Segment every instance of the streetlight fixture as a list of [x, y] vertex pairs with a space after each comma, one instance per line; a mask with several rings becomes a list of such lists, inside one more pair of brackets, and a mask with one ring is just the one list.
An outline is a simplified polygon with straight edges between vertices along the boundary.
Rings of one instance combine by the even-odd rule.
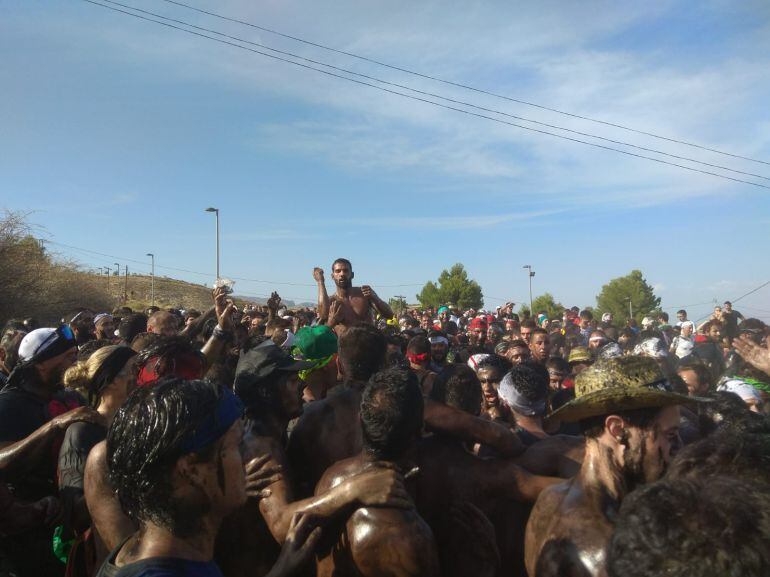
[[532, 265], [524, 265], [522, 268], [529, 270], [529, 289], [530, 311], [530, 315], [534, 316], [534, 312], [532, 309], [533, 304], [532, 293], [532, 279], [535, 275], [535, 273], [532, 269]]
[[152, 253], [147, 253], [146, 256], [150, 256], [152, 260], [151, 279], [151, 303], [153, 307], [155, 305], [154, 286], [154, 254]]
[[204, 210], [207, 212], [211, 212], [215, 213], [216, 219], [216, 279], [219, 280], [220, 276], [220, 245], [219, 222], [219, 209], [217, 208], [210, 207]]

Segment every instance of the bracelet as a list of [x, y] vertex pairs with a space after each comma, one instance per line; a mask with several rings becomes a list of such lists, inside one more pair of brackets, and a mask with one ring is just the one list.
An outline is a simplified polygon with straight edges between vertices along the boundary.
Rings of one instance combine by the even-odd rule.
[[218, 324], [213, 328], [212, 337], [217, 338], [223, 340], [229, 340], [232, 336], [232, 331], [226, 331], [222, 329]]

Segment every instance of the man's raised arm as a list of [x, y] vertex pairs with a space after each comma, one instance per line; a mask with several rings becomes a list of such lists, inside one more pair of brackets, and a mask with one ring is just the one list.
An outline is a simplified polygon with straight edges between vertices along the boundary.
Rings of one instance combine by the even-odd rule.
[[390, 319], [394, 317], [394, 314], [390, 306], [380, 298], [372, 288], [368, 285], [363, 285], [361, 288], [363, 296], [367, 298], [371, 304], [375, 309], [383, 318]]
[[322, 268], [315, 267], [313, 271], [313, 277], [318, 286], [317, 298], [318, 302], [318, 312], [319, 322], [324, 320], [328, 317], [329, 309], [329, 297], [325, 285], [324, 273]]

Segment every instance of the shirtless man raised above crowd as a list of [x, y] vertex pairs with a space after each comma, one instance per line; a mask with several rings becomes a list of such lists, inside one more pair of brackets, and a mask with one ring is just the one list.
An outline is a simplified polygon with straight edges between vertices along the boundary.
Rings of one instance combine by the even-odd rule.
[[636, 487], [659, 479], [681, 443], [679, 432], [680, 415], [678, 405], [689, 402], [687, 397], [671, 392], [664, 376], [653, 359], [635, 356], [602, 360], [579, 374], [576, 380], [576, 398], [553, 413], [554, 417], [566, 422], [579, 422], [586, 440], [585, 456], [580, 471], [574, 478], [544, 490], [540, 495], [527, 524], [525, 559], [528, 574], [535, 577], [553, 577], [567, 575], [579, 577], [606, 576], [606, 551], [621, 502]]
[[369, 285], [364, 285], [360, 287], [353, 287], [352, 282], [354, 275], [350, 261], [340, 257], [332, 265], [332, 277], [336, 286], [336, 291], [330, 298], [326, 289], [323, 269], [316, 267], [313, 272], [313, 276], [318, 284], [318, 314], [321, 319], [325, 319], [326, 323], [339, 334], [343, 332], [350, 326], [359, 322], [374, 324], [373, 310], [389, 320], [395, 315], [389, 305], [381, 299]]

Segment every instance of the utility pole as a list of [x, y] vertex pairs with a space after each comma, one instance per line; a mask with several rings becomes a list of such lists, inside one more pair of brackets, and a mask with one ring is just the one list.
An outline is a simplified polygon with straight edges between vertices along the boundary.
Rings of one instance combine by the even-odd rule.
[[529, 273], [529, 291], [530, 311], [530, 315], [534, 318], [534, 311], [532, 310], [533, 306], [532, 291], [532, 279], [535, 275], [535, 273], [532, 269], [532, 265], [524, 265], [522, 268], [528, 269]]
[[634, 318], [633, 313], [632, 301], [631, 297], [627, 297], [627, 299], [629, 302], [629, 319], [633, 319]]
[[204, 210], [207, 212], [211, 212], [215, 213], [216, 219], [216, 280], [219, 280], [220, 276], [220, 244], [219, 221], [219, 208], [210, 207]]
[[153, 307], [155, 305], [154, 284], [154, 269], [155, 267], [154, 262], [154, 258], [155, 258], [153, 253], [147, 253], [147, 256], [150, 256], [152, 260], [151, 279], [151, 303]]
[[399, 310], [397, 314], [399, 314], [403, 313], [403, 312], [406, 307], [405, 296], [403, 295], [394, 295], [394, 298], [398, 300], [399, 304]]
[[115, 272], [115, 276], [119, 276], [120, 272], [120, 267], [119, 263], [115, 262], [114, 264], [116, 267]]
[[124, 299], [123, 297], [124, 302], [127, 302], [128, 290], [128, 267], [126, 264], [125, 269], [125, 276], [124, 295]]

